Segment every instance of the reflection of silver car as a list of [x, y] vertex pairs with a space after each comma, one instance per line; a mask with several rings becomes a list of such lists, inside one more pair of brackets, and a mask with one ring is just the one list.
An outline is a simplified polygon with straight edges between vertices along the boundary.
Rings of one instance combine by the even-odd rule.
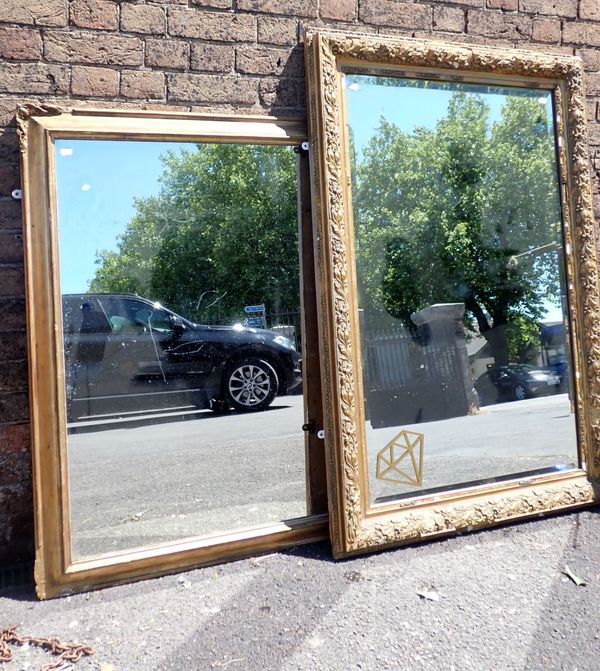
[[560, 389], [560, 377], [553, 372], [548, 370], [537, 368], [531, 365], [514, 363], [502, 366], [493, 366], [477, 379], [475, 383], [475, 388], [482, 404], [511, 400], [523, 400], [527, 398], [557, 393]]
[[259, 411], [269, 407], [276, 395], [284, 395], [301, 382], [300, 358], [291, 341], [278, 333], [261, 329], [196, 324], [146, 299], [126, 294], [82, 294], [63, 296], [65, 371], [69, 419], [118, 413], [160, 410], [188, 405], [219, 410]]

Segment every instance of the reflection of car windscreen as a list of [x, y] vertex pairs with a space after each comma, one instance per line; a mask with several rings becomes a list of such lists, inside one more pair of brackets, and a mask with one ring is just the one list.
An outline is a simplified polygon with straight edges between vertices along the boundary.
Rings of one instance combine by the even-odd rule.
[[80, 333], [108, 333], [112, 331], [106, 318], [103, 313], [96, 309], [92, 303], [88, 302], [82, 304], [81, 309], [82, 315]]

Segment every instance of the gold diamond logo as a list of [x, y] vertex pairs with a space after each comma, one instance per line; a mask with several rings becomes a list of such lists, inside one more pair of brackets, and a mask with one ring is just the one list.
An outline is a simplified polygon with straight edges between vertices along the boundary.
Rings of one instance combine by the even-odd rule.
[[421, 486], [423, 479], [423, 468], [424, 434], [403, 430], [377, 454], [376, 474], [377, 479], [417, 486]]

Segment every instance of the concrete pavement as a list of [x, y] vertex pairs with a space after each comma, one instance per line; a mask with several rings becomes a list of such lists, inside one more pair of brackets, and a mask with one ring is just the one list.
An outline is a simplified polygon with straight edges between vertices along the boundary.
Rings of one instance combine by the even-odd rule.
[[[332, 561], [327, 544], [313, 545], [233, 563], [46, 602], [37, 602], [31, 590], [0, 596], [0, 625], [19, 624], [20, 633], [88, 643], [96, 649], [95, 656], [73, 665], [74, 671], [207, 670], [214, 669], [275, 671], [420, 670], [489, 671], [596, 671], [600, 666], [600, 509], [592, 509], [338, 562]], [[4, 671], [37, 670], [49, 657], [34, 650], [14, 649], [14, 660], [0, 667]], [[578, 587], [562, 573], [565, 565], [588, 580], [587, 586]], [[419, 591], [435, 592], [440, 598], [433, 602], [418, 595]]]

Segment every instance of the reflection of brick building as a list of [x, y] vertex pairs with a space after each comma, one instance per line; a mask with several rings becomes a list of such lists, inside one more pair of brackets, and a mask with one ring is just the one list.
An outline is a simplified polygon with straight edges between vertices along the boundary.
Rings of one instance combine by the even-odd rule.
[[325, 24], [339, 29], [390, 32], [426, 37], [581, 54], [586, 68], [592, 153], [600, 144], [599, 103], [600, 79], [600, 13], [596, 0], [422, 0], [415, 2], [384, 0], [280, 0], [147, 0], [133, 3], [114, 0], [3, 0], [0, 12], [0, 307], [3, 316], [0, 322], [0, 566], [31, 560], [33, 553], [32, 484], [31, 472], [22, 235], [20, 202], [10, 194], [21, 186], [18, 143], [14, 119], [15, 106], [28, 102], [73, 107], [167, 109], [172, 110], [265, 113], [305, 118], [305, 84], [301, 36], [303, 27]]

